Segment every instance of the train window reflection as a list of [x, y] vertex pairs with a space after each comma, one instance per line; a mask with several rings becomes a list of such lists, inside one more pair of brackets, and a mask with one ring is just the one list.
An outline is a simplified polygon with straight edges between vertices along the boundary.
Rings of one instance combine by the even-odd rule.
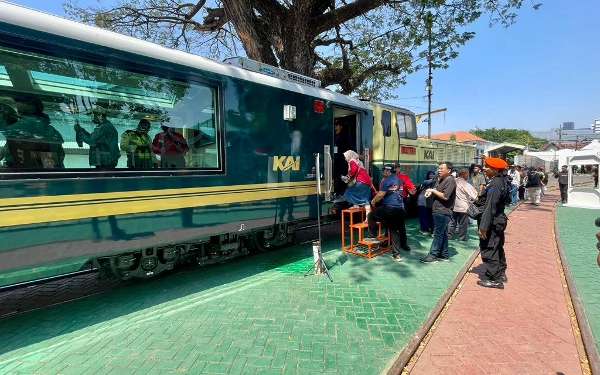
[[217, 87], [190, 82], [184, 82], [107, 67], [0, 47], [0, 165], [14, 170], [49, 169], [132, 169], [136, 170], [183, 169], [217, 169], [221, 167], [219, 144], [217, 101]]

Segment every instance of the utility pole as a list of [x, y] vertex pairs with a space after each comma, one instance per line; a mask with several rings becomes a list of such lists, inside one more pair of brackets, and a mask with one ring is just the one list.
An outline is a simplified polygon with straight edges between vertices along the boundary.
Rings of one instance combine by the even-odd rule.
[[428, 31], [428, 77], [426, 81], [426, 89], [428, 92], [428, 138], [431, 139], [431, 112], [432, 90], [432, 29], [432, 16], [431, 12], [429, 12], [426, 19], [426, 24]]

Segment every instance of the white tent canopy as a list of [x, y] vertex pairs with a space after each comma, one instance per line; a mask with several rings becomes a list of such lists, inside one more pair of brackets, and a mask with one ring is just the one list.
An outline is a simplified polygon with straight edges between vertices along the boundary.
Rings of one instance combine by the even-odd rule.
[[[572, 169], [568, 167], [569, 173], [568, 202], [567, 206], [572, 206], [586, 208], [591, 208], [596, 209], [600, 208], [600, 189], [593, 187], [576, 187], [572, 186]], [[579, 165], [596, 165], [597, 168], [600, 163], [600, 157], [597, 153], [593, 154], [587, 149], [587, 156], [584, 149], [584, 153], [574, 156], [568, 158], [568, 166]]]

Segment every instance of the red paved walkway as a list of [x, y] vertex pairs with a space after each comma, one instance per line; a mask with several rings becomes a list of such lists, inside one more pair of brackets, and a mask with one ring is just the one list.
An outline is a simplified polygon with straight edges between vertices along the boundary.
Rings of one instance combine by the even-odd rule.
[[418, 349], [404, 372], [416, 375], [421, 374], [584, 374], [590, 373], [579, 336], [574, 333], [571, 303], [563, 277], [553, 231], [553, 205], [557, 198], [557, 192], [548, 192], [539, 207], [526, 203], [522, 204], [509, 215], [509, 224], [506, 232], [507, 274], [508, 279], [504, 290], [491, 289], [478, 286], [476, 282], [485, 273], [480, 256], [476, 258], [471, 271], [467, 273], [448, 308], [434, 325], [433, 333], [428, 336], [429, 340]]

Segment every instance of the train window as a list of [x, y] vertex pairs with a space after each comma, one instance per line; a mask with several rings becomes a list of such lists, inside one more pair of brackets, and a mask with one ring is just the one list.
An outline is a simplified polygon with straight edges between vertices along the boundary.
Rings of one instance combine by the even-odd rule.
[[391, 136], [391, 112], [386, 110], [383, 110], [381, 115], [382, 121], [383, 134], [386, 138]]
[[70, 169], [93, 169], [151, 170], [166, 169], [220, 169], [217, 99], [217, 87], [189, 82], [183, 82], [60, 58], [52, 57], [0, 47], [0, 161], [4, 167], [20, 170], [43, 169], [59, 170]]
[[406, 114], [400, 113], [396, 113], [396, 123], [398, 127], [398, 132], [400, 137], [407, 139], [417, 139], [418, 135], [417, 136], [416, 124], [414, 116]]

